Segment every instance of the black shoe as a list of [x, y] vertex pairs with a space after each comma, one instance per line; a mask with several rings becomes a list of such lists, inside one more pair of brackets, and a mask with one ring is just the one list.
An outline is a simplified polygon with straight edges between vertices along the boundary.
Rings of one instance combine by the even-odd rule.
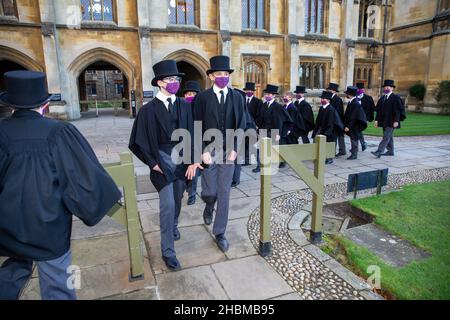
[[379, 151], [370, 152], [372, 153], [372, 154], [378, 158], [382, 157], [381, 156], [381, 153]]
[[259, 173], [260, 171], [260, 167], [259, 166], [255, 168], [251, 171], [254, 173]]
[[164, 256], [162, 257], [166, 265], [169, 269], [173, 271], [177, 271], [181, 269], [181, 266], [178, 260], [175, 256], [173, 257], [164, 257]]
[[346, 159], [348, 160], [356, 160], [357, 158], [357, 156], [351, 155], [351, 156]]
[[216, 241], [217, 245], [222, 252], [224, 252], [228, 251], [229, 247], [229, 245], [228, 241], [225, 236], [226, 235], [222, 235], [224, 234], [216, 236]]
[[203, 214], [204, 222], [207, 225], [211, 225], [212, 223], [213, 214], [213, 210], [210, 211], [205, 207]]
[[340, 152], [336, 154], [336, 157], [343, 156], [344, 156], [347, 154], [345, 153]]
[[241, 183], [239, 182], [232, 182], [232, 183], [231, 187], [235, 187], [239, 185]]
[[334, 160], [333, 162], [333, 159], [326, 159], [325, 163], [326, 165], [331, 164], [333, 164]]
[[178, 229], [179, 228], [175, 228], [173, 232], [174, 237], [174, 241], [176, 241], [180, 240], [181, 237], [180, 232]]
[[193, 196], [188, 198], [188, 200], [187, 205], [191, 205], [195, 204], [196, 200], [196, 196], [195, 195]]
[[367, 149], [367, 143], [364, 143], [364, 145], [363, 143], [361, 147], [363, 152], [364, 151]]
[[394, 153], [392, 152], [384, 152], [386, 153], [382, 153], [381, 156], [394, 156]]

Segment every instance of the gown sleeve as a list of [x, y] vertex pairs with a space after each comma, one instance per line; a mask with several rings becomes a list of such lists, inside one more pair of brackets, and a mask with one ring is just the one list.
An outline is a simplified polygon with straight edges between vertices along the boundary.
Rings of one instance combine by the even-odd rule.
[[87, 226], [95, 226], [121, 198], [121, 193], [113, 180], [99, 162], [88, 142], [74, 126], [70, 124], [66, 124], [54, 135], [55, 142], [52, 149], [52, 155], [54, 159], [62, 191], [62, 198], [64, 205], [69, 212], [83, 221]]

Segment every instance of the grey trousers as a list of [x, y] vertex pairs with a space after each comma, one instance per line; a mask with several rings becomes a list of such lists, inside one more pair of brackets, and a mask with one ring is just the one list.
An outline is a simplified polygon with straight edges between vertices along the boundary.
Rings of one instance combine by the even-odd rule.
[[[71, 250], [59, 258], [47, 261], [37, 261], [36, 264], [38, 269], [40, 290], [42, 300], [76, 300], [76, 295], [74, 287], [68, 288], [71, 283], [71, 270], [67, 269], [72, 265]], [[29, 260], [22, 260], [10, 258], [3, 263], [0, 269], [0, 300], [15, 300], [19, 299], [22, 290], [31, 276], [32, 272], [33, 261]]]
[[172, 257], [176, 256], [174, 245], [174, 230], [178, 225], [178, 220], [181, 209], [181, 203], [185, 189], [185, 180], [178, 179], [168, 185], [159, 191], [160, 224], [161, 247], [162, 255], [166, 257]]
[[351, 147], [350, 152], [352, 156], [357, 156], [358, 154], [359, 139], [354, 139], [350, 138], [351, 143]]
[[206, 204], [206, 207], [210, 210], [212, 210], [217, 202], [216, 214], [214, 219], [213, 232], [215, 236], [225, 234], [228, 221], [230, 192], [235, 166], [234, 164], [213, 164], [204, 169], [202, 173], [202, 191], [201, 195]]
[[235, 183], [240, 183], [241, 169], [242, 169], [240, 164], [235, 164], [234, 174], [233, 175], [232, 182]]
[[383, 153], [386, 148], [389, 153], [395, 154], [394, 153], [394, 142], [393, 138], [394, 128], [390, 127], [386, 127], [388, 128], [383, 128], [383, 138], [378, 147], [378, 152]]
[[346, 154], [346, 151], [345, 138], [343, 134], [341, 136], [340, 134], [337, 138], [339, 150], [339, 153]]

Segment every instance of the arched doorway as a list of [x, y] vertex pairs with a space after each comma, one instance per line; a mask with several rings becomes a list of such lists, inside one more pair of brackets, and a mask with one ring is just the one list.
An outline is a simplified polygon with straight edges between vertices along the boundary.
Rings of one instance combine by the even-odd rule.
[[128, 115], [130, 111], [128, 79], [120, 69], [111, 63], [101, 60], [99, 60], [87, 66], [80, 74], [78, 78], [78, 87], [80, 106], [80, 110], [83, 116], [88, 116], [89, 109], [94, 110], [97, 106], [102, 114], [112, 113], [119, 114], [124, 114]]
[[[184, 88], [187, 81], [194, 80], [199, 82], [201, 87], [201, 88], [205, 88], [205, 77], [202, 75], [200, 73], [194, 66], [189, 63], [185, 61], [178, 61], [177, 64], [178, 69], [180, 72], [185, 74], [185, 75], [182, 80], [181, 84], [181, 88]], [[181, 93], [183, 91], [180, 91], [180, 95]]]
[[184, 88], [184, 83], [189, 80], [194, 80], [199, 81], [202, 89], [205, 89], [211, 86], [211, 82], [207, 76], [206, 72], [209, 68], [209, 62], [198, 54], [192, 51], [186, 49], [182, 49], [172, 53], [166, 56], [163, 60], [173, 60], [177, 61], [177, 66], [179, 71], [186, 74], [185, 75], [181, 84]]
[[[17, 70], [28, 70], [24, 66], [15, 62], [8, 60], [0, 60], [0, 92], [6, 91], [6, 85], [4, 79], [4, 74], [7, 72]], [[7, 117], [11, 114], [11, 109], [7, 107], [4, 106], [0, 106], [0, 119]]]
[[[92, 82], [99, 80], [103, 75], [103, 83], [108, 85], [108, 72], [113, 74], [109, 81], [110, 89], [108, 99], [116, 97], [115, 93], [117, 89], [117, 95], [123, 97], [122, 105], [120, 109], [124, 106], [128, 109], [130, 117], [133, 109], [129, 107], [132, 101], [132, 92], [134, 91], [136, 101], [140, 101], [140, 92], [137, 86], [136, 74], [134, 66], [122, 56], [116, 52], [108, 49], [99, 47], [86, 51], [73, 60], [68, 67], [68, 71], [70, 74], [67, 92], [77, 94], [71, 94], [68, 98], [69, 109], [68, 110], [70, 119], [76, 119], [80, 117], [80, 101], [88, 101], [86, 100], [80, 100], [88, 97], [90, 93], [95, 93], [93, 87], [86, 87], [86, 78], [89, 73], [92, 75]], [[123, 88], [119, 83], [122, 78]], [[107, 76], [105, 81], [105, 73]]]

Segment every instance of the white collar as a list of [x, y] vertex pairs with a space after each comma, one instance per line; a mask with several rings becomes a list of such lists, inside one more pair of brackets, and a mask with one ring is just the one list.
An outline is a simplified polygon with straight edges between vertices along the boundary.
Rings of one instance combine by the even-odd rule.
[[213, 86], [213, 90], [216, 95], [220, 96], [220, 91], [223, 91], [225, 96], [228, 94], [228, 87], [223, 88], [219, 88], [218, 86], [214, 84]]
[[299, 103], [300, 103], [306, 99], [303, 97], [299, 99], [297, 99]]
[[158, 91], [156, 98], [163, 102], [166, 106], [167, 108], [168, 103], [167, 99], [171, 98], [173, 104], [176, 100], [176, 95], [166, 96], [166, 95], [161, 92], [163, 91]]
[[331, 104], [329, 103], [324, 106], [323, 107], [322, 105], [323, 109], [325, 109]]
[[254, 96], [248, 97], [246, 96], [247, 101], [250, 102], [252, 101], [250, 100], [252, 100]]
[[352, 97], [349, 101], [348, 103], [350, 104], [356, 97]]

